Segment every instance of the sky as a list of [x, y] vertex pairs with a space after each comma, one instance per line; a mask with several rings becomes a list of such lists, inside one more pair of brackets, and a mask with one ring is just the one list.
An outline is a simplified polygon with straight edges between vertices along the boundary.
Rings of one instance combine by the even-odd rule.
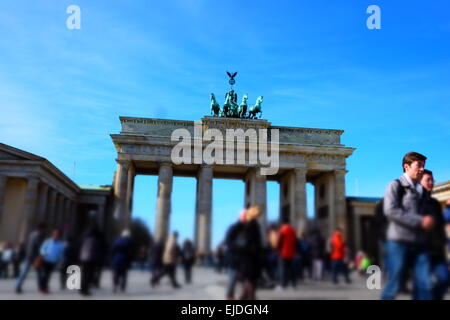
[[[239, 99], [248, 92], [250, 104], [260, 95], [264, 96], [263, 117], [274, 125], [345, 130], [341, 142], [357, 150], [347, 160], [346, 191], [347, 196], [381, 197], [388, 182], [401, 175], [401, 159], [406, 152], [417, 151], [428, 156], [426, 167], [433, 170], [437, 183], [450, 180], [450, 135], [450, 1], [401, 0], [391, 1], [371, 0], [315, 1], [157, 0], [110, 1], [98, 0], [45, 0], [33, 1], [17, 0], [0, 3], [0, 141], [46, 158], [78, 184], [111, 184], [116, 165], [116, 152], [109, 135], [120, 131], [119, 116], [198, 120], [209, 113], [209, 95], [223, 96], [229, 89], [226, 71], [237, 71], [235, 90]], [[213, 245], [221, 240], [227, 226], [235, 220], [243, 203], [244, 183], [237, 180], [213, 180]], [[181, 239], [194, 236], [195, 179], [175, 178], [172, 200], [171, 229], [180, 231]], [[152, 230], [155, 220], [157, 176], [137, 176], [132, 216], [144, 219]], [[274, 220], [277, 216], [279, 186], [271, 181], [268, 185], [268, 215]], [[381, 11], [381, 29], [368, 30], [366, 22], [370, 15], [366, 11], [369, 5], [378, 5]], [[80, 29], [67, 29], [66, 22], [70, 15], [66, 11], [71, 4], [80, 7]], [[308, 208], [311, 209], [312, 188], [308, 187]]]

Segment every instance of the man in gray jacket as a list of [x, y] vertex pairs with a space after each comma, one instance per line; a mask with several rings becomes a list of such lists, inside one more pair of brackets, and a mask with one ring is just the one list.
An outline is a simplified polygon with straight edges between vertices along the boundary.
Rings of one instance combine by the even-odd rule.
[[423, 189], [420, 183], [424, 170], [426, 157], [416, 152], [409, 152], [403, 158], [402, 165], [404, 173], [400, 178], [395, 180], [389, 184], [386, 190], [384, 200], [384, 212], [388, 219], [386, 248], [388, 263], [388, 279], [381, 296], [382, 299], [394, 299], [398, 293], [406, 270], [411, 267], [415, 283], [414, 284], [413, 299], [432, 299], [432, 287], [430, 275], [430, 259], [427, 247], [427, 232], [433, 228], [434, 221], [430, 213], [426, 212], [428, 195]]

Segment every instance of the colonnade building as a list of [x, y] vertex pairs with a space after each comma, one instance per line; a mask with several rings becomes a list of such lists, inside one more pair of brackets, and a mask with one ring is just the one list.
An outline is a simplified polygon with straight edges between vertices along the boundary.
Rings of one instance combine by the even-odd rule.
[[[136, 175], [157, 175], [158, 187], [153, 235], [156, 240], [163, 240], [168, 235], [171, 210], [173, 178], [178, 176], [193, 177], [197, 179], [196, 194], [194, 241], [198, 255], [207, 254], [213, 250], [211, 243], [212, 238], [213, 192], [214, 179], [236, 179], [245, 182], [245, 190], [241, 200], [243, 208], [258, 204], [263, 211], [259, 223], [263, 229], [267, 227], [267, 181], [279, 182], [279, 217], [288, 216], [292, 224], [300, 232], [308, 229], [306, 182], [314, 186], [314, 223], [324, 236], [328, 236], [335, 227], [342, 228], [353, 252], [364, 250], [373, 256], [377, 254], [373, 224], [375, 207], [380, 198], [346, 197], [345, 191], [346, 159], [356, 150], [341, 144], [342, 130], [274, 126], [266, 120], [252, 120], [206, 117], [197, 122], [164, 119], [120, 117], [121, 132], [110, 135], [118, 156], [116, 158], [117, 168], [111, 185], [78, 185], [46, 159], [28, 152], [0, 143], [0, 242], [10, 242], [16, 244], [23, 242], [40, 221], [45, 222], [48, 228], [61, 228], [65, 237], [80, 237], [87, 226], [94, 222], [105, 232], [109, 241], [125, 228], [129, 228], [132, 220], [134, 184]], [[450, 197], [450, 181], [436, 185], [434, 195], [444, 205]], [[276, 171], [265, 175], [263, 169], [271, 169], [268, 165], [276, 165]], [[186, 136], [173, 135], [178, 128]], [[239, 143], [239, 134], [244, 134], [244, 143]], [[223, 161], [220, 161], [220, 150], [218, 146], [222, 146]], [[260, 152], [266, 141], [266, 154]], [[216, 160], [207, 159], [208, 152]], [[183, 152], [174, 154], [177, 147]], [[182, 162], [173, 156], [181, 156]]]

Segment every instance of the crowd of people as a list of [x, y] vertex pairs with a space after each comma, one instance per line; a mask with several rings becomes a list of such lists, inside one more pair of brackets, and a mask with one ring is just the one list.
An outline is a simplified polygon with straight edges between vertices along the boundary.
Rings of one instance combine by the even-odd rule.
[[[349, 249], [343, 238], [342, 231], [338, 227], [329, 238], [325, 239], [317, 228], [312, 229], [308, 234], [302, 233], [299, 238], [295, 229], [290, 223], [289, 217], [285, 216], [280, 225], [272, 223], [266, 231], [264, 242], [261, 231], [257, 221], [260, 214], [260, 207], [254, 205], [248, 209], [240, 211], [239, 220], [228, 228], [224, 243], [217, 249], [218, 256], [216, 262], [224, 265], [216, 267], [218, 271], [228, 269], [229, 277], [226, 293], [226, 299], [256, 299], [256, 286], [284, 289], [290, 286], [296, 288], [298, 282], [308, 278], [314, 281], [330, 280], [337, 284], [342, 275], [346, 283], [352, 283], [349, 275], [350, 271], [355, 265], [350, 258]], [[236, 296], [236, 288], [238, 283], [242, 283], [243, 290], [240, 295]], [[357, 266], [359, 269], [360, 261]]]
[[[412, 292], [412, 299], [430, 299], [441, 300], [445, 297], [450, 281], [450, 200], [444, 212], [439, 202], [431, 196], [434, 185], [433, 173], [429, 170], [424, 169], [426, 157], [416, 152], [410, 152], [404, 156], [402, 161], [403, 175], [389, 184], [375, 214], [375, 224], [382, 249], [382, 267], [385, 283], [380, 299], [393, 299], [401, 292]], [[226, 265], [229, 269], [229, 280], [226, 295], [226, 299], [235, 299], [235, 287], [239, 281], [243, 283], [243, 289], [239, 299], [254, 299], [257, 284], [285, 288], [290, 285], [295, 288], [298, 281], [304, 278], [305, 274], [314, 280], [321, 280], [328, 275], [334, 283], [338, 283], [341, 275], [347, 283], [352, 283], [349, 274], [352, 268], [363, 277], [367, 276], [366, 271], [376, 257], [369, 257], [367, 253], [360, 251], [353, 257], [345, 241], [341, 230], [337, 228], [328, 239], [324, 239], [318, 229], [313, 229], [307, 234], [296, 235], [296, 231], [286, 215], [280, 225], [272, 225], [268, 230], [264, 247], [261, 241], [261, 233], [255, 225], [257, 206], [240, 212], [239, 220], [229, 228], [225, 241], [218, 250], [218, 263]], [[407, 290], [410, 281], [413, 289]], [[217, 270], [222, 270], [224, 266], [219, 266]]]
[[19, 244], [15, 249], [11, 242], [6, 242], [0, 245], [0, 278], [17, 277], [19, 273], [19, 269], [21, 264], [24, 259], [25, 250], [23, 243]]
[[65, 240], [61, 239], [61, 231], [58, 229], [51, 230], [50, 236], [48, 237], [45, 223], [39, 223], [36, 229], [29, 236], [24, 248], [23, 259], [21, 262], [21, 268], [17, 275], [15, 290], [17, 294], [22, 294], [24, 283], [30, 271], [34, 269], [37, 275], [37, 284], [39, 292], [46, 294], [50, 293], [49, 283], [53, 271], [58, 270], [59, 272], [60, 290], [66, 289], [67, 272], [67, 268], [72, 265], [80, 266], [82, 272], [80, 293], [83, 295], [91, 295], [90, 288], [93, 286], [99, 286], [100, 274], [106, 258], [107, 248], [103, 235], [95, 224], [88, 228], [81, 240], [75, 241], [72, 237]]
[[[256, 299], [256, 287], [263, 287], [283, 290], [290, 286], [294, 288], [306, 278], [315, 281], [329, 280], [336, 284], [342, 279], [347, 283], [351, 283], [350, 273], [353, 269], [362, 277], [368, 276], [366, 271], [376, 258], [362, 251], [352, 254], [341, 229], [337, 228], [329, 235], [323, 236], [319, 228], [311, 227], [307, 230], [296, 230], [287, 215], [283, 216], [280, 222], [271, 224], [266, 230], [262, 230], [259, 221], [261, 209], [258, 205], [240, 211], [238, 220], [230, 226], [214, 257], [210, 254], [199, 257], [191, 240], [187, 238], [180, 247], [178, 243], [178, 232], [173, 232], [162, 240], [136, 247], [132, 240], [130, 230], [124, 230], [118, 238], [108, 245], [103, 234], [94, 222], [79, 240], [71, 238], [62, 240], [60, 231], [56, 229], [48, 236], [45, 224], [41, 223], [29, 236], [26, 243], [21, 243], [15, 249], [11, 243], [0, 245], [0, 278], [16, 277], [16, 294], [23, 294], [23, 286], [30, 270], [36, 269], [38, 290], [43, 294], [50, 294], [49, 281], [53, 270], [59, 270], [60, 289], [65, 290], [68, 275], [66, 271], [69, 266], [75, 265], [80, 266], [82, 275], [81, 280], [80, 295], [92, 295], [92, 288], [99, 288], [102, 271], [106, 266], [112, 270], [113, 293], [126, 292], [128, 273], [134, 261], [142, 270], [151, 270], [149, 285], [155, 288], [166, 275], [174, 289], [182, 287], [177, 279], [177, 265], [181, 264], [186, 284], [190, 284], [193, 278], [192, 271], [196, 261], [205, 266], [214, 266], [218, 272], [226, 271], [228, 275], [225, 299]], [[377, 206], [375, 218], [379, 244], [382, 249], [381, 262], [385, 284], [381, 295], [381, 299], [392, 299], [412, 285], [412, 299], [444, 299], [450, 280], [449, 262], [450, 242], [450, 200], [444, 212], [438, 201], [431, 196], [434, 185], [433, 172], [424, 169], [426, 157], [418, 153], [410, 152], [404, 156], [402, 163], [403, 175], [389, 184], [382, 200]], [[242, 289], [237, 295], [238, 284]]]
[[138, 245], [132, 241], [130, 230], [126, 229], [110, 244], [107, 243], [105, 236], [96, 224], [92, 223], [78, 240], [72, 237], [62, 239], [60, 229], [47, 230], [45, 223], [39, 223], [34, 231], [30, 233], [26, 242], [14, 250], [10, 243], [0, 244], [0, 278], [16, 278], [15, 293], [20, 294], [24, 293], [23, 287], [27, 277], [31, 270], [36, 271], [37, 287], [40, 293], [45, 295], [50, 293], [49, 285], [51, 276], [56, 270], [59, 274], [60, 290], [65, 290], [70, 273], [66, 273], [69, 266], [79, 266], [81, 273], [79, 292], [81, 295], [88, 296], [92, 294], [92, 289], [100, 287], [102, 271], [106, 269], [111, 270], [112, 275], [113, 293], [126, 292], [128, 272], [134, 266], [138, 269], [151, 271], [150, 284], [153, 288], [167, 274], [174, 288], [181, 288], [176, 278], [176, 267], [179, 262], [183, 267], [185, 283], [190, 284], [192, 280], [192, 270], [196, 257], [194, 245], [190, 239], [186, 239], [180, 248], [177, 239], [179, 235], [176, 231], [169, 235], [164, 241], [147, 243]]

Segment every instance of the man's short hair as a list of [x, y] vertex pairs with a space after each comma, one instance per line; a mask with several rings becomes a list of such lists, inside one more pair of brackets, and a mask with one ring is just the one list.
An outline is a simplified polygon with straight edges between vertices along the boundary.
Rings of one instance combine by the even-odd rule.
[[425, 169], [424, 170], [423, 175], [428, 175], [433, 176], [433, 172], [431, 170]]
[[415, 152], [409, 152], [403, 157], [402, 164], [402, 168], [404, 173], [405, 171], [404, 165], [406, 164], [410, 165], [415, 161], [426, 161], [427, 157], [419, 153]]

